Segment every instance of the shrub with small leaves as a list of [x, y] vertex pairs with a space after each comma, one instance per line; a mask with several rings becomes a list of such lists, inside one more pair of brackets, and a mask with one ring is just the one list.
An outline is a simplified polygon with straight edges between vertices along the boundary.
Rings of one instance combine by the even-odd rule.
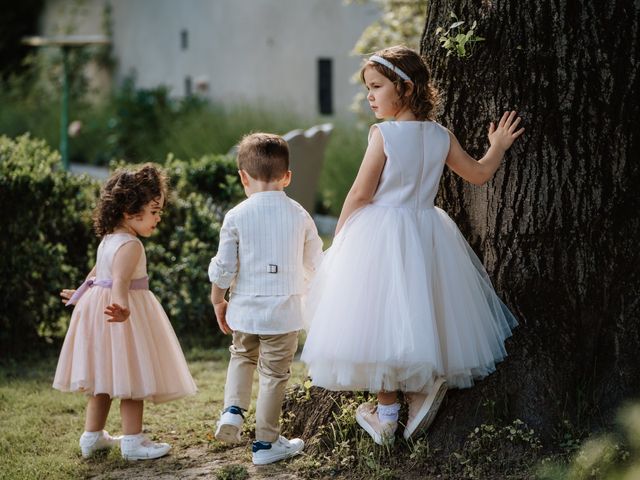
[[210, 283], [206, 274], [210, 259], [216, 254], [221, 225], [225, 211], [243, 198], [244, 194], [237, 177], [237, 166], [230, 156], [210, 155], [188, 161], [179, 160], [170, 155], [165, 164], [174, 192], [173, 199], [167, 206], [156, 235], [145, 242], [151, 287], [170, 317], [177, 334], [182, 337], [221, 339], [210, 302]]
[[[33, 139], [27, 135], [14, 139], [0, 136], [0, 202], [3, 206], [1, 219], [5, 232], [0, 238], [0, 247], [3, 254], [0, 260], [0, 348], [10, 357], [41, 341], [51, 341], [64, 335], [71, 313], [64, 308], [58, 293], [63, 288], [75, 288], [84, 278], [95, 262], [95, 252], [98, 240], [93, 233], [91, 215], [99, 194], [99, 184], [86, 176], [76, 176], [62, 170], [58, 153], [51, 150], [44, 141]], [[230, 157], [209, 155], [188, 162], [169, 157], [166, 166], [175, 192], [156, 234], [145, 241], [151, 287], [168, 314], [178, 334], [201, 340], [220, 338], [209, 299], [210, 285], [206, 274], [209, 260], [216, 252], [223, 213], [244, 196], [237, 175], [235, 162]], [[118, 162], [114, 167], [126, 165]]]
[[77, 282], [86, 275], [90, 261], [88, 252], [96, 242], [91, 229], [91, 212], [97, 196], [98, 184], [87, 177], [76, 177], [60, 169], [60, 158], [58, 153], [51, 150], [45, 142], [25, 135], [14, 139], [0, 136], [0, 203], [3, 207], [0, 216], [4, 231], [0, 238], [0, 277], [2, 284], [0, 291], [0, 349], [9, 356], [65, 333], [68, 316], [58, 294], [62, 288], [75, 288]]

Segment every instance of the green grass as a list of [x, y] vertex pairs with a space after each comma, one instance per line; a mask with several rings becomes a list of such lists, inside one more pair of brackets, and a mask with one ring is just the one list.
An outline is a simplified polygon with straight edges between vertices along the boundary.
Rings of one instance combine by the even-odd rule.
[[[6, 364], [0, 367], [0, 479], [31, 479], [38, 478], [57, 479], [80, 478], [98, 475], [119, 477], [153, 475], [153, 472], [174, 472], [179, 477], [179, 470], [218, 459], [218, 463], [207, 466], [210, 475], [218, 475], [222, 478], [241, 478], [242, 465], [250, 465], [249, 443], [231, 449], [215, 441], [212, 435], [223, 401], [223, 391], [229, 352], [224, 349], [212, 350], [192, 349], [187, 356], [191, 371], [200, 391], [193, 397], [158, 405], [145, 403], [144, 429], [150, 438], [172, 443], [172, 455], [160, 460], [151, 462], [126, 462], [121, 459], [117, 450], [95, 456], [87, 460], [81, 457], [78, 445], [78, 439], [83, 430], [86, 400], [83, 395], [58, 392], [50, 387], [57, 362], [55, 357], [21, 363]], [[114, 401], [106, 429], [115, 435], [121, 432], [118, 401]], [[292, 383], [304, 381], [305, 374], [303, 366], [297, 361], [292, 368]], [[254, 398], [257, 391], [257, 381], [254, 388]]]
[[[170, 442], [173, 446], [172, 453], [163, 459], [146, 462], [127, 462], [121, 459], [118, 450], [98, 454], [87, 460], [81, 458], [78, 442], [84, 423], [85, 399], [81, 394], [60, 393], [50, 387], [56, 364], [55, 356], [45, 352], [42, 359], [25, 361], [4, 361], [0, 366], [0, 479], [136, 478], [151, 479], [163, 474], [165, 478], [212, 478], [229, 480], [251, 478], [319, 478], [380, 479], [407, 478], [442, 479], [491, 478], [559, 480], [598, 478], [617, 479], [640, 472], [640, 406], [630, 406], [620, 415], [624, 434], [600, 436], [580, 446], [573, 459], [561, 454], [539, 455], [540, 445], [532, 431], [520, 421], [500, 426], [482, 425], [468, 435], [463, 449], [447, 458], [438, 453], [438, 445], [430, 445], [428, 437], [412, 442], [398, 441], [392, 448], [378, 447], [354, 422], [354, 409], [365, 397], [359, 396], [344, 403], [332, 422], [323, 428], [328, 434], [328, 450], [316, 455], [304, 454], [292, 461], [258, 468], [251, 464], [250, 444], [254, 415], [250, 409], [245, 426], [246, 442], [237, 446], [228, 446], [213, 440], [213, 430], [223, 403], [223, 391], [229, 353], [226, 349], [191, 348], [186, 356], [199, 389], [196, 396], [160, 405], [146, 404], [144, 431], [153, 439]], [[301, 362], [293, 362], [291, 384], [303, 384], [307, 373]], [[107, 424], [107, 430], [114, 434], [121, 433], [117, 400]], [[595, 469], [603, 473], [601, 477], [590, 476]], [[257, 380], [252, 393], [257, 394]]]

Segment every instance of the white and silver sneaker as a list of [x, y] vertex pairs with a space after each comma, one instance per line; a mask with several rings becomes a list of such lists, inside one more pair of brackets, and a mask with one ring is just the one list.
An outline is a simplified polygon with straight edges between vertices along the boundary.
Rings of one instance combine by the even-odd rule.
[[215, 434], [215, 438], [220, 441], [230, 443], [239, 443], [242, 441], [241, 436], [244, 417], [242, 409], [236, 406], [230, 406], [223, 411], [218, 422]]
[[141, 433], [136, 435], [124, 435], [121, 440], [120, 445], [122, 457], [126, 460], [142, 460], [159, 458], [165, 455], [170, 451], [171, 447], [169, 444], [152, 442]]
[[381, 422], [379, 418], [376, 405], [372, 402], [366, 402], [358, 406], [355, 416], [358, 424], [369, 434], [376, 444], [389, 446], [393, 444], [395, 439], [395, 434], [397, 427], [397, 421], [393, 421]]
[[108, 432], [104, 430], [100, 431], [94, 432], [84, 432], [80, 438], [79, 444], [83, 458], [88, 458], [97, 451], [112, 448], [120, 443], [121, 437], [111, 437]]
[[406, 393], [406, 397], [409, 409], [407, 423], [402, 436], [407, 440], [424, 432], [432, 423], [444, 398], [447, 391], [447, 381], [442, 377], [437, 378], [428, 394], [414, 393]]
[[254, 441], [252, 447], [253, 464], [258, 465], [263, 465], [272, 463], [292, 457], [300, 453], [304, 447], [304, 443], [302, 439], [296, 438], [289, 440], [282, 436], [279, 436], [278, 440], [272, 443], [260, 441]]

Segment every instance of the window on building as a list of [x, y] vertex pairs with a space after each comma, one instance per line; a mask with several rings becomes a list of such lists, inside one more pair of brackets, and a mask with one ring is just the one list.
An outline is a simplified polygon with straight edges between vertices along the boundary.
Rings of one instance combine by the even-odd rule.
[[193, 94], [192, 79], [190, 76], [186, 76], [184, 81], [185, 91], [185, 96], [190, 96]]
[[188, 35], [188, 31], [185, 29], [183, 29], [180, 34], [180, 36], [181, 42], [180, 40], [182, 50], [187, 50], [188, 48], [188, 42], [189, 40]]
[[332, 68], [332, 59], [324, 58], [320, 58], [318, 61], [318, 89], [319, 113], [323, 115], [329, 115], [333, 114]]

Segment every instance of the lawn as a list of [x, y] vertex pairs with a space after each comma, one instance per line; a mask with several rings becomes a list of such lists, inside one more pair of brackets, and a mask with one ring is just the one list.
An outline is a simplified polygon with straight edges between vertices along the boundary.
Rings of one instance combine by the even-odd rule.
[[[0, 479], [57, 479], [80, 478], [194, 478], [198, 477], [227, 479], [258, 478], [297, 478], [286, 463], [257, 468], [251, 464], [250, 445], [250, 431], [246, 431], [247, 444], [231, 447], [218, 443], [212, 436], [223, 401], [224, 382], [228, 360], [228, 351], [224, 349], [211, 350], [193, 349], [187, 353], [190, 369], [200, 391], [193, 397], [158, 405], [146, 403], [144, 430], [150, 438], [172, 443], [172, 452], [166, 458], [145, 462], [126, 462], [120, 458], [118, 449], [86, 460], [81, 457], [77, 441], [83, 430], [85, 401], [83, 394], [61, 393], [51, 388], [57, 358], [49, 354], [45, 358], [22, 363], [4, 363], [0, 368]], [[106, 428], [112, 435], [121, 433], [119, 407], [115, 401]], [[305, 377], [304, 366], [299, 362], [294, 362], [291, 383], [300, 383]]]

